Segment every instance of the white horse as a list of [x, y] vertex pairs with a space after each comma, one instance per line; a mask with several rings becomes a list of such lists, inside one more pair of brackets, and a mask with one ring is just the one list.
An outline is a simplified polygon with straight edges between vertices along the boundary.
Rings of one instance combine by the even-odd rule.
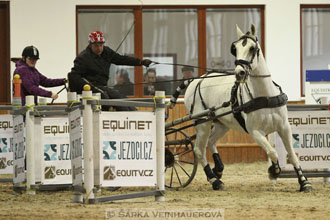
[[[278, 161], [278, 155], [265, 136], [270, 133], [277, 132], [281, 138], [288, 153], [289, 159], [297, 174], [300, 187], [300, 191], [308, 192], [312, 190], [311, 184], [303, 174], [292, 145], [292, 134], [288, 120], [286, 103], [288, 98], [282, 91], [280, 87], [272, 81], [271, 76], [258, 42], [254, 25], [251, 25], [250, 31], [245, 34], [237, 27], [237, 32], [238, 40], [233, 43], [231, 49], [231, 53], [236, 57], [235, 64], [235, 76], [214, 77], [220, 73], [213, 73], [205, 75], [202, 78], [183, 83], [172, 97], [170, 107], [174, 107], [176, 99], [181, 89], [188, 85], [185, 95], [184, 100], [186, 107], [192, 114], [200, 112], [211, 107], [223, 105], [223, 107], [215, 111], [215, 116], [233, 109], [235, 113], [224, 116], [195, 126], [197, 136], [194, 151], [204, 169], [206, 175], [214, 190], [223, 189], [223, 184], [221, 180], [222, 172], [224, 167], [216, 148], [216, 143], [218, 139], [225, 135], [229, 129], [233, 129], [243, 132], [247, 132], [253, 137], [257, 144], [263, 148], [272, 162], [272, 164], [268, 169], [270, 179], [276, 179], [279, 175], [281, 170]], [[209, 148], [213, 156], [215, 166], [212, 170], [206, 159], [206, 146]]]

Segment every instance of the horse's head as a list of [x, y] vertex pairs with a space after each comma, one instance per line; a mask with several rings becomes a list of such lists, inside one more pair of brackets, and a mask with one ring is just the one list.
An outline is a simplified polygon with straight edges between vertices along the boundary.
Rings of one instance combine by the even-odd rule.
[[252, 23], [250, 30], [245, 34], [241, 31], [239, 27], [237, 25], [237, 34], [239, 39], [231, 44], [231, 53], [236, 57], [235, 61], [236, 69], [235, 67], [236, 76], [236, 80], [240, 82], [245, 82], [247, 78], [250, 74], [250, 72], [256, 68], [258, 62], [259, 52], [260, 50], [258, 40], [256, 34], [256, 29], [254, 25]]

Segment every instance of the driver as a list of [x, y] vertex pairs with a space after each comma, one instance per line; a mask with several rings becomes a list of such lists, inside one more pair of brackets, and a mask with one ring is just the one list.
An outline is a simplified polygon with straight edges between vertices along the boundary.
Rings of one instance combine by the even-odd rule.
[[[82, 94], [83, 86], [88, 83], [91, 87], [93, 93], [101, 93], [101, 99], [116, 99], [123, 98], [126, 97], [115, 90], [107, 87], [107, 83], [109, 79], [109, 73], [111, 64], [121, 65], [138, 66], [143, 65], [147, 67], [153, 62], [147, 59], [140, 60], [138, 58], [120, 55], [109, 47], [104, 45], [105, 41], [104, 34], [100, 31], [94, 31], [89, 34], [88, 40], [89, 44], [74, 60], [74, 65], [71, 71], [68, 75], [70, 91]], [[122, 111], [133, 110], [128, 107], [114, 106], [117, 111]]]

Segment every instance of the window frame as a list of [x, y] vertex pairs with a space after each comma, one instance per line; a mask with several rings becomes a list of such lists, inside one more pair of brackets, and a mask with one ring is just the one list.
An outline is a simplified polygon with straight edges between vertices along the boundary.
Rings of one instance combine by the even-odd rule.
[[2, 28], [2, 32], [0, 36], [1, 42], [1, 53], [0, 57], [1, 59], [1, 63], [0, 65], [2, 70], [0, 75], [0, 79], [2, 83], [2, 85], [0, 89], [1, 94], [0, 97], [0, 104], [10, 104], [11, 102], [11, 82], [10, 59], [10, 50], [11, 46], [10, 37], [10, 2], [4, 1], [0, 1], [1, 14], [0, 23]]
[[309, 8], [310, 9], [322, 8], [326, 8], [330, 9], [330, 4], [301, 4], [300, 7], [300, 93], [301, 97], [305, 97], [305, 95], [303, 89], [304, 88], [303, 83], [304, 85], [303, 76], [304, 76], [303, 69], [303, 25], [303, 9]]

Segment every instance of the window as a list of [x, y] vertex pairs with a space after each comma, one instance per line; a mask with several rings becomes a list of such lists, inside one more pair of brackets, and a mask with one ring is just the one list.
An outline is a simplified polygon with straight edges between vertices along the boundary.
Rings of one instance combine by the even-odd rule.
[[[145, 56], [160, 63], [160, 64], [153, 67], [156, 73], [156, 82], [155, 87], [159, 90], [165, 90], [167, 95], [172, 95], [178, 84], [169, 82], [163, 83], [158, 82], [173, 80], [182, 79], [183, 75], [182, 76], [181, 66], [170, 66], [165, 64], [172, 63], [176, 63], [197, 66], [198, 64], [198, 41], [197, 37], [198, 33], [197, 20], [197, 9], [145, 9], [143, 12], [143, 52]], [[144, 95], [154, 95], [150, 90], [150, 85], [146, 84], [144, 87]], [[146, 69], [144, 74], [149, 73]], [[197, 76], [197, 72], [192, 77]]]
[[330, 43], [328, 39], [330, 38], [329, 26], [330, 24], [330, 5], [324, 5], [320, 6], [314, 5], [301, 5], [301, 27], [302, 33], [301, 38], [302, 56], [301, 60], [302, 64], [301, 75], [301, 93], [303, 97], [305, 94], [306, 70], [317, 70], [328, 69], [330, 65]]
[[[108, 86], [115, 87], [117, 82], [124, 79], [119, 77], [120, 74], [127, 76], [132, 84], [125, 95], [136, 97], [149, 97], [154, 95], [147, 90], [165, 90], [167, 97], [172, 94], [183, 78], [196, 77], [204, 73], [203, 68], [222, 69], [234, 69], [234, 58], [230, 53], [230, 44], [237, 39], [235, 25], [238, 24], [243, 31], [249, 29], [251, 23], [255, 24], [258, 32], [260, 44], [263, 50], [263, 30], [264, 6], [145, 6], [141, 7], [133, 6], [77, 6], [77, 53], [87, 47], [87, 37], [89, 32], [96, 30], [104, 32], [107, 45], [114, 50], [123, 42], [118, 50], [119, 54], [134, 56], [141, 58], [148, 58], [160, 64], [152, 64], [149, 68], [120, 66], [111, 65]], [[193, 70], [182, 71], [184, 65], [194, 66]], [[156, 81], [156, 83], [147, 83], [147, 79]], [[150, 79], [146, 72], [150, 73]], [[133, 26], [133, 30], [129, 31]]]
[[[134, 23], [134, 14], [133, 9], [78, 9], [78, 52], [81, 52], [88, 44], [88, 35], [90, 32], [98, 30], [103, 32], [106, 42], [105, 44], [120, 54], [133, 56], [134, 52], [134, 31], [129, 31]], [[134, 96], [134, 67], [128, 66], [117, 66], [113, 63], [110, 68], [110, 72], [108, 86], [117, 88], [121, 92], [128, 96]], [[119, 85], [118, 81], [123, 82], [123, 86]], [[122, 40], [126, 37], [126, 40]]]
[[207, 41], [207, 67], [214, 69], [235, 69], [234, 60], [235, 59], [230, 53], [230, 49], [231, 43], [237, 39], [236, 28], [236, 23], [242, 31], [249, 30], [251, 25], [254, 24], [256, 28], [259, 41], [261, 45], [261, 8], [215, 8], [211, 8], [206, 10], [206, 27], [207, 33], [206, 37]]

